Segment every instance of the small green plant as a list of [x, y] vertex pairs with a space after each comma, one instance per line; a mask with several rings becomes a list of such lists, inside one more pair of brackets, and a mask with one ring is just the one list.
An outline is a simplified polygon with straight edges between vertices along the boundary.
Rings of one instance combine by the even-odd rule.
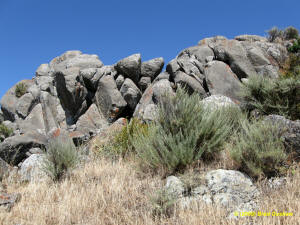
[[280, 168], [287, 157], [284, 148], [283, 140], [281, 138], [281, 132], [279, 128], [273, 125], [268, 121], [255, 121], [250, 122], [245, 120], [242, 124], [242, 130], [234, 135], [230, 147], [230, 152], [231, 156], [240, 166], [239, 170], [243, 171], [253, 178], [257, 178], [261, 176], [266, 176], [268, 177], [278, 175], [280, 171]]
[[0, 127], [0, 136], [2, 136], [3, 134], [4, 138], [10, 137], [13, 132], [14, 131], [3, 124], [1, 122]]
[[214, 155], [218, 153], [222, 145], [237, 124], [241, 113], [236, 107], [232, 108], [228, 107], [218, 110], [210, 110], [202, 105], [200, 96], [195, 93], [190, 96], [183, 88], [178, 88], [175, 96], [166, 95], [159, 104], [159, 108], [158, 119], [149, 125], [147, 135], [139, 133], [132, 138], [132, 143], [143, 164], [148, 166], [155, 171], [158, 169], [167, 174], [172, 174], [178, 172], [182, 172], [190, 165], [197, 161], [201, 158], [206, 159], [211, 159]]
[[284, 79], [274, 79], [266, 78], [259, 76], [251, 76], [246, 84], [243, 84], [240, 95], [243, 99], [250, 110], [257, 109], [262, 115], [275, 114], [281, 115], [293, 120], [300, 118], [299, 104], [300, 102], [300, 79], [294, 78], [293, 77]]
[[27, 85], [25, 83], [21, 82], [22, 83], [17, 84], [15, 89], [15, 93], [16, 97], [20, 98], [22, 96], [27, 92]]
[[66, 175], [69, 170], [75, 168], [78, 164], [80, 161], [80, 154], [78, 150], [71, 139], [62, 138], [60, 137], [56, 137], [50, 141], [46, 149], [46, 156], [43, 164], [43, 168], [46, 173], [55, 181], [60, 181]]
[[285, 40], [297, 39], [299, 36], [299, 31], [294, 27], [290, 26], [286, 28], [283, 32], [283, 36]]

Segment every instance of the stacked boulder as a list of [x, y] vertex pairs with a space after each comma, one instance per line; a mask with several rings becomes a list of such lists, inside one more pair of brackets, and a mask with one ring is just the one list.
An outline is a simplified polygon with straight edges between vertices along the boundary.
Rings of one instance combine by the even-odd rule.
[[[164, 65], [164, 58], [157, 58], [142, 62], [140, 54], [135, 54], [123, 59], [112, 65], [104, 65], [96, 55], [88, 55], [78, 51], [69, 51], [53, 59], [50, 63], [39, 66], [33, 80], [23, 80], [8, 90], [1, 100], [0, 120], [7, 126], [13, 129], [13, 136], [6, 138], [0, 145], [0, 157], [6, 161], [16, 165], [24, 160], [32, 148], [43, 148], [47, 143], [50, 137], [65, 133], [75, 140], [85, 141], [104, 130], [113, 122], [122, 117], [130, 118], [134, 116], [146, 121], [154, 120], [157, 110], [157, 104], [165, 93], [174, 94], [178, 85], [184, 85], [190, 93], [196, 92], [205, 97], [212, 95], [228, 97], [233, 102], [238, 104], [240, 100], [238, 94], [241, 84], [241, 80], [254, 75], [277, 77], [280, 65], [287, 57], [286, 47], [282, 44], [268, 42], [265, 38], [252, 35], [243, 35], [230, 40], [220, 36], [204, 39], [197, 45], [181, 51], [178, 56], [167, 64], [166, 71], [162, 72]], [[15, 91], [19, 83], [24, 83], [27, 87], [26, 93], [20, 97], [16, 97]]]

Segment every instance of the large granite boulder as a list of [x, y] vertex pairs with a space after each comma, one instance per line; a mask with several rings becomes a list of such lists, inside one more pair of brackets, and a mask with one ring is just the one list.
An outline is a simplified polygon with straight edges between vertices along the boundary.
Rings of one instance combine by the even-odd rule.
[[129, 78], [137, 84], [139, 80], [141, 72], [141, 55], [139, 54], [136, 54], [129, 56], [119, 61], [115, 66], [115, 67], [118, 72], [119, 73], [124, 75]]
[[131, 110], [134, 110], [140, 99], [142, 95], [141, 91], [139, 89], [135, 84], [133, 81], [128, 78], [126, 78], [120, 89], [120, 93], [121, 93], [124, 99], [127, 103]]
[[153, 80], [154, 80], [156, 76], [160, 73], [164, 65], [164, 61], [162, 57], [158, 58], [152, 59], [151, 60], [143, 62], [141, 65], [141, 76], [144, 77], [150, 77], [152, 81]]
[[95, 95], [96, 104], [101, 111], [106, 119], [114, 121], [121, 113], [127, 105], [127, 102], [125, 101], [117, 87], [116, 83], [113, 77], [109, 75], [101, 78], [99, 82], [97, 91]]

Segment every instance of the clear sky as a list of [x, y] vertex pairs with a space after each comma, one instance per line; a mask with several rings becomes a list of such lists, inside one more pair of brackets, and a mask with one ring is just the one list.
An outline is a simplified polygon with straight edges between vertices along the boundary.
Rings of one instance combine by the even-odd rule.
[[265, 35], [265, 31], [274, 26], [284, 28], [291, 25], [300, 30], [300, 0], [294, 0], [226, 0], [181, 0], [111, 0], [107, 1], [101, 0], [0, 0], [0, 72], [1, 76], [0, 89], [0, 98], [12, 86], [17, 82], [23, 79], [31, 79], [34, 75], [37, 68], [40, 64], [49, 62], [53, 58], [68, 50], [80, 50], [85, 53], [92, 54], [97, 54], [106, 65], [112, 64], [125, 57], [135, 53], [141, 53], [143, 61], [158, 57], [163, 57], [166, 63], [176, 56], [179, 51], [187, 47], [195, 45], [200, 39], [211, 36], [222, 35], [231, 38], [240, 34], [250, 34]]

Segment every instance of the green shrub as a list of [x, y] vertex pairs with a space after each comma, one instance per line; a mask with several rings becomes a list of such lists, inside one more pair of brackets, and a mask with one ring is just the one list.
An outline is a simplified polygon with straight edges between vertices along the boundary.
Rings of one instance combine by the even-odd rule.
[[80, 154], [78, 150], [71, 139], [62, 138], [60, 137], [56, 137], [50, 141], [46, 149], [46, 156], [43, 164], [43, 168], [46, 173], [55, 181], [59, 181], [60, 180], [66, 175], [69, 170], [74, 168], [80, 161]]
[[283, 36], [285, 40], [297, 39], [299, 36], [299, 31], [294, 27], [290, 26], [286, 28], [283, 33]]
[[0, 136], [2, 136], [2, 134], [5, 138], [10, 136], [13, 132], [14, 131], [3, 124], [1, 122], [0, 127]]
[[137, 118], [132, 118], [130, 122], [125, 126], [120, 130], [122, 131], [117, 132], [111, 140], [101, 148], [101, 154], [107, 156], [113, 156], [111, 157], [119, 156], [124, 157], [128, 155], [129, 153], [133, 153], [134, 152], [134, 148], [130, 139], [138, 133], [140, 133], [146, 136], [147, 136], [148, 125], [144, 123], [140, 120]]
[[175, 96], [165, 96], [159, 104], [159, 111], [157, 120], [148, 126], [147, 136], [140, 133], [135, 135], [132, 139], [132, 143], [138, 155], [141, 159], [143, 164], [154, 170], [160, 169], [168, 174], [180, 172], [193, 163], [202, 158], [206, 159], [211, 158], [216, 154], [232, 130], [238, 123], [239, 116], [241, 112], [236, 108], [227, 107], [220, 110], [211, 111], [200, 103], [201, 97], [197, 94], [190, 95], [179, 87]]
[[292, 46], [288, 48], [288, 51], [292, 53], [299, 53], [300, 51], [300, 38], [297, 38], [297, 39], [293, 44]]
[[282, 31], [276, 27], [275, 27], [271, 28], [271, 29], [267, 31], [268, 35], [267, 37], [270, 42], [276, 41], [274, 40], [277, 38], [282, 38], [283, 36], [283, 31]]
[[276, 114], [281, 115], [293, 120], [300, 118], [299, 103], [300, 105], [300, 79], [293, 78], [281, 79], [274, 79], [266, 78], [258, 76], [251, 76], [246, 84], [243, 84], [240, 95], [243, 99], [250, 110], [253, 109], [257, 109], [261, 114], [265, 115], [272, 114]]
[[240, 170], [246, 173], [250, 176], [256, 178], [260, 176], [274, 176], [280, 173], [281, 166], [284, 161], [286, 157], [284, 150], [283, 140], [281, 140], [281, 135], [280, 131], [277, 126], [273, 126], [270, 122], [264, 121], [258, 121], [250, 122], [245, 120], [242, 124], [242, 130], [234, 135], [230, 147], [230, 152], [231, 156], [240, 166], [239, 170]]
[[15, 92], [16, 97], [20, 98], [22, 96], [27, 92], [27, 85], [24, 83], [20, 83], [16, 85]]

